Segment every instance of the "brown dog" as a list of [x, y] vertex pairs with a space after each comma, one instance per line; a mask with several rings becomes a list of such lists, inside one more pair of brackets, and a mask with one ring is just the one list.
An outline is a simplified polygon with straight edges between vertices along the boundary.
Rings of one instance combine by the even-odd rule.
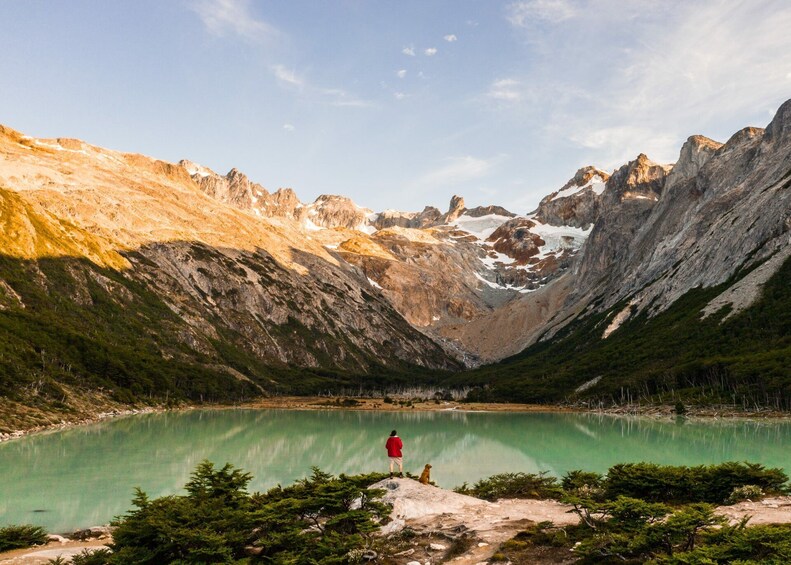
[[428, 485], [430, 482], [430, 469], [433, 467], [429, 464], [426, 464], [420, 476], [419, 481], [421, 484]]

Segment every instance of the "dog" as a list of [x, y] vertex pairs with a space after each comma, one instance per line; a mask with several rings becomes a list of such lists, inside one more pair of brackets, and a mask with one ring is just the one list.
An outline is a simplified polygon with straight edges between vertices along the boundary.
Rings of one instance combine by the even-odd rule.
[[430, 469], [433, 467], [429, 464], [426, 464], [419, 478], [419, 482], [422, 484], [427, 485], [430, 483]]

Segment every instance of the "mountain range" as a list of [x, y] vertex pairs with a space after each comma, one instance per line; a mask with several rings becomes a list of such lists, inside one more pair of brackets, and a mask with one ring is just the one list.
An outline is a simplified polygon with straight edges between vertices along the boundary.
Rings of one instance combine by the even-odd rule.
[[370, 211], [342, 196], [326, 195], [304, 204], [290, 188], [271, 192], [234, 168], [224, 176], [189, 160], [176, 163], [100, 148], [75, 139], [36, 139], [0, 125], [0, 396], [16, 419], [3, 425], [33, 425], [55, 414], [84, 413], [93, 405], [180, 400], [229, 402], [275, 393], [304, 393], [420, 383], [468, 387], [480, 398], [540, 401], [587, 400], [618, 402], [638, 391], [645, 399], [715, 385], [721, 396], [785, 404], [791, 381], [789, 258], [791, 251], [791, 100], [782, 105], [766, 129], [747, 127], [722, 143], [697, 135], [686, 140], [675, 164], [658, 164], [642, 154], [610, 173], [591, 166], [581, 169], [529, 213], [519, 214], [496, 205], [467, 209], [463, 198], [454, 196], [445, 212], [429, 205], [419, 212]]

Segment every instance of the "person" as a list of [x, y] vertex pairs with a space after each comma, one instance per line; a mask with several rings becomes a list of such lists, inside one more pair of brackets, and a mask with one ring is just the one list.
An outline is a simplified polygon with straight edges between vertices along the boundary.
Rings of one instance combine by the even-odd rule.
[[403, 467], [402, 454], [403, 442], [398, 436], [396, 430], [393, 430], [388, 438], [385, 446], [387, 450], [389, 461], [390, 477], [393, 478], [394, 468], [394, 464], [398, 464], [399, 469], [398, 477], [403, 477]]

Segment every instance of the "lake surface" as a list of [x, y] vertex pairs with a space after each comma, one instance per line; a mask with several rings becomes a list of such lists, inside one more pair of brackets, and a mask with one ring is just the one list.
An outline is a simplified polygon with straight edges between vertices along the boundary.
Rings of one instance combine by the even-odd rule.
[[313, 465], [333, 474], [388, 470], [384, 443], [391, 430], [396, 427], [404, 442], [405, 469], [418, 474], [425, 463], [433, 464], [432, 477], [440, 487], [452, 487], [503, 472], [548, 472], [557, 476], [575, 468], [603, 472], [615, 463], [641, 461], [688, 465], [744, 459], [791, 471], [791, 421], [689, 421], [663, 422], [646, 418], [550, 413], [386, 412], [253, 410], [229, 409], [132, 416], [53, 433], [32, 436], [0, 444], [0, 524], [34, 523], [57, 533], [105, 523], [129, 509], [134, 487], [140, 487], [152, 497], [180, 492], [197, 464], [206, 458], [221, 466], [227, 461], [255, 475], [249, 490], [262, 490], [309, 475]]

